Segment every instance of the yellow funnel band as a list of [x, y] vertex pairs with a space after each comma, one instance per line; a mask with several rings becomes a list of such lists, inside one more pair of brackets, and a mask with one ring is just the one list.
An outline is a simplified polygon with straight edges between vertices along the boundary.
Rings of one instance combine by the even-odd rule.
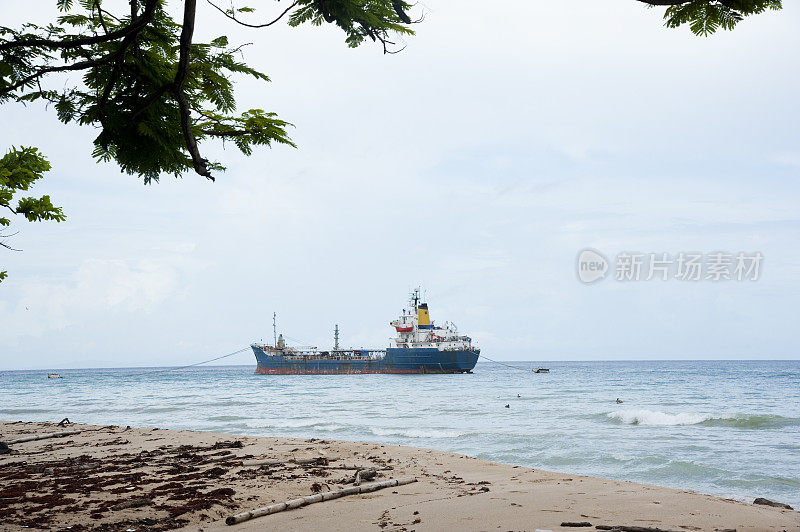
[[418, 308], [418, 326], [426, 326], [431, 324], [429, 314], [427, 308]]

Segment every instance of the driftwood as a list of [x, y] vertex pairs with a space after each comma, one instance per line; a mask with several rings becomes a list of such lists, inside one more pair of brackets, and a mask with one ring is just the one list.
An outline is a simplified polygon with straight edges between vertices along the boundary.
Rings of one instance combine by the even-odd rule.
[[417, 478], [406, 478], [404, 479], [397, 479], [350, 487], [338, 490], [303, 497], [241, 513], [229, 517], [225, 520], [227, 525], [232, 525], [247, 521], [255, 518], [316, 503], [334, 499], [349, 495], [371, 492], [386, 488], [417, 482]]
[[393, 467], [388, 466], [386, 467], [362, 466], [349, 466], [345, 465], [339, 466], [330, 466], [322, 465], [320, 466], [312, 466], [312, 467], [321, 469], [338, 470], [353, 470], [355, 471], [372, 469], [378, 471], [388, 471], [393, 470]]
[[354, 485], [359, 486], [362, 480], [373, 480], [377, 475], [377, 471], [373, 468], [368, 468], [366, 469], [359, 469], [356, 473], [354, 479]]
[[13, 440], [6, 441], [5, 444], [10, 445], [27, 442], [34, 441], [51, 438], [62, 437], [77, 434], [82, 432], [82, 430], [75, 430], [71, 431], [67, 431], [44, 434], [31, 436], [20, 438]]
[[241, 465], [243, 459], [233, 454], [229, 454], [224, 456], [218, 457], [213, 457], [206, 459], [204, 459], [201, 465], [205, 465], [219, 462], [234, 461], [239, 462], [239, 465]]
[[676, 532], [676, 531], [665, 529], [650, 527], [633, 526], [621, 525], [597, 525], [595, 528], [599, 530], [605, 530], [615, 532]]
[[111, 507], [111, 510], [116, 511], [133, 508], [137, 508], [152, 505], [152, 500], [145, 498], [134, 498], [117, 504]]
[[88, 470], [95, 469], [101, 466], [101, 462], [93, 462], [91, 463], [81, 464], [58, 467], [54, 466], [50, 467], [46, 467], [43, 465], [31, 464], [33, 465], [25, 465], [24, 470], [29, 473], [43, 473], [51, 476], [57, 472], [62, 473], [78, 472]]
[[308, 459], [292, 459], [283, 461], [267, 460], [260, 460], [243, 462], [243, 466], [247, 467], [252, 466], [268, 466], [291, 465], [313, 465], [319, 462], [326, 461], [335, 461], [335, 458], [312, 458]]

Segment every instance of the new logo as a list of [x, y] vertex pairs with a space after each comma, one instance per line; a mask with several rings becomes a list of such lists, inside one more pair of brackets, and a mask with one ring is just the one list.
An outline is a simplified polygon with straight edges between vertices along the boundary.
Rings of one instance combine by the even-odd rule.
[[580, 281], [587, 284], [593, 283], [604, 278], [609, 268], [609, 264], [607, 259], [602, 254], [595, 250], [587, 248], [579, 253], [577, 261], [577, 274]]

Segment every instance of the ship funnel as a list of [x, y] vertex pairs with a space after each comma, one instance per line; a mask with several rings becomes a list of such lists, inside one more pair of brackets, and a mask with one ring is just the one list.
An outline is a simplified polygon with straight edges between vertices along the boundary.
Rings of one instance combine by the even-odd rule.
[[417, 307], [418, 321], [418, 327], [421, 329], [428, 329], [432, 328], [430, 319], [428, 309], [427, 303], [422, 303]]

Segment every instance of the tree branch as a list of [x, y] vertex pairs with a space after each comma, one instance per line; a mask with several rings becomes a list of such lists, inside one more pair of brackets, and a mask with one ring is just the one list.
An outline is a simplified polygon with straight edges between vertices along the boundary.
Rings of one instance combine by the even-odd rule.
[[261, 28], [270, 26], [276, 23], [281, 19], [292, 9], [297, 5], [297, 1], [294, 2], [286, 9], [276, 18], [270, 22], [264, 24], [256, 25], [243, 22], [238, 19], [232, 14], [224, 10], [215, 4], [210, 0], [206, 0], [209, 4], [225, 16], [230, 19], [243, 26], [251, 28]]
[[688, 3], [693, 0], [637, 0], [637, 1], [648, 4], [654, 6], [669, 6], [680, 5]]
[[145, 8], [141, 16], [135, 19], [127, 26], [104, 35], [63, 40], [39, 39], [16, 40], [0, 43], [0, 51], [23, 47], [38, 47], [58, 49], [65, 48], [74, 48], [107, 42], [122, 38], [134, 32], [138, 32], [151, 22], [159, 0], [146, 0]]
[[0, 241], [0, 246], [12, 251], [22, 251], [21, 249], [17, 249], [10, 246]]
[[326, 6], [325, 3], [326, 0], [316, 0], [316, 3], [323, 17], [326, 22], [331, 23], [335, 22], [335, 18], [331, 15]]
[[259, 133], [259, 131], [254, 129], [232, 130], [228, 131], [212, 130], [207, 130], [205, 129], [201, 132], [206, 135], [218, 137], [222, 138], [229, 137], [239, 137], [247, 135], [251, 135]]
[[106, 35], [108, 34], [108, 29], [105, 23], [103, 16], [103, 11], [100, 5], [99, 0], [93, 0], [92, 9], [92, 15], [96, 7], [98, 13], [98, 17], [101, 25]]
[[183, 25], [180, 40], [180, 53], [177, 72], [174, 81], [173, 94], [179, 106], [181, 118], [181, 126], [187, 149], [190, 153], [195, 171], [199, 174], [213, 181], [214, 179], [207, 167], [207, 160], [202, 157], [199, 151], [195, 137], [191, 129], [191, 116], [189, 107], [183, 90], [188, 73], [192, 40], [194, 28], [196, 9], [196, 0], [185, 0]]
[[127, 50], [135, 40], [139, 33], [145, 27], [142, 27], [137, 30], [125, 36], [123, 40], [120, 44], [120, 48], [112, 54], [109, 54], [109, 60], [115, 59], [115, 63], [111, 73], [98, 103], [98, 112], [101, 119], [112, 90], [121, 72]]
[[405, 13], [403, 3], [401, 0], [392, 0], [392, 4], [395, 11], [398, 16], [403, 22], [407, 24], [411, 24], [411, 20], [409, 16]]
[[105, 58], [78, 62], [73, 64], [56, 67], [47, 67], [42, 69], [37, 72], [26, 77], [14, 84], [0, 90], [0, 95], [8, 94], [21, 87], [25, 86], [32, 81], [49, 73], [67, 71], [82, 70], [101, 65], [110, 61], [114, 56], [108, 56]]

